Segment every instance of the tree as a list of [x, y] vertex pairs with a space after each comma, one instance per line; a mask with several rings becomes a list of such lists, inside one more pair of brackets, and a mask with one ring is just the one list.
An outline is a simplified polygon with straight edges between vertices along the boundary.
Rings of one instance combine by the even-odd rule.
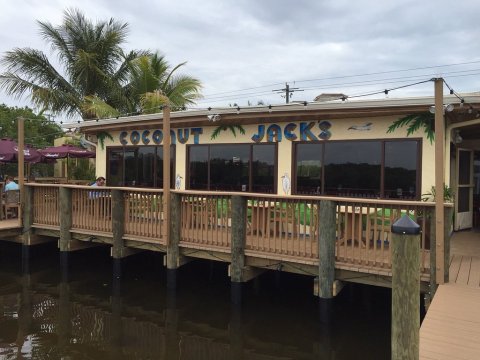
[[195, 103], [193, 102], [201, 97], [200, 93], [201, 85], [199, 80], [190, 76], [177, 74], [177, 70], [186, 64], [185, 62], [179, 64], [172, 68], [161, 54], [156, 53], [138, 57], [130, 63], [129, 83], [126, 87], [126, 92], [132, 101], [132, 112], [139, 111], [145, 113], [152, 113], [157, 111], [163, 105], [169, 104], [173, 110], [182, 108]]
[[405, 116], [393, 122], [388, 128], [387, 133], [391, 133], [403, 126], [407, 126], [407, 136], [411, 135], [422, 128], [426, 134], [430, 142], [433, 143], [435, 135], [434, 128], [434, 115], [425, 111], [424, 113], [413, 114]]
[[[64, 132], [59, 125], [47, 119], [41, 115], [36, 115], [33, 110], [27, 107], [22, 108], [16, 107], [9, 107], [4, 104], [0, 104], [0, 138], [8, 138], [17, 140], [18, 136], [18, 127], [17, 118], [22, 116], [25, 120], [24, 126], [25, 138], [25, 143], [31, 145], [35, 148], [43, 148], [49, 146], [53, 146], [54, 139], [63, 136]], [[34, 164], [37, 172], [45, 176], [54, 174], [52, 165], [44, 164]], [[2, 174], [17, 174], [17, 164], [6, 164], [2, 166]]]

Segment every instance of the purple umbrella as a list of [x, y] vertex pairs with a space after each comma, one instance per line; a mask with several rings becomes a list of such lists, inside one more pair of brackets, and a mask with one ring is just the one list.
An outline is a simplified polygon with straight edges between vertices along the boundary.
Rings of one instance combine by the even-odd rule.
[[49, 147], [39, 151], [45, 158], [50, 159], [60, 159], [67, 158], [67, 180], [68, 182], [69, 172], [68, 168], [69, 164], [68, 158], [96, 158], [96, 153], [73, 145], [67, 144], [60, 145], [62, 146]]
[[[4, 138], [5, 139], [0, 139], [0, 162], [5, 163], [13, 163], [18, 161], [18, 147], [17, 143], [13, 140]], [[24, 161], [31, 163], [37, 163], [42, 161], [43, 157], [41, 153], [37, 150], [25, 144], [24, 153]]]
[[51, 159], [72, 158], [92, 158], [96, 157], [96, 153], [73, 145], [67, 144], [62, 144], [64, 145], [53, 147], [49, 147], [38, 151], [45, 157]]

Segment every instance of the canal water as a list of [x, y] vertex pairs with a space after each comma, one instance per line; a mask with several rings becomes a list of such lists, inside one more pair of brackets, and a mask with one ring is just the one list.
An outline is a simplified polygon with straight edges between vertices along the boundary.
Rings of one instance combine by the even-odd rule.
[[178, 271], [176, 292], [167, 288], [166, 275], [161, 254], [150, 252], [140, 253], [123, 260], [121, 280], [113, 278], [112, 273], [113, 264], [108, 248], [99, 247], [69, 254], [68, 265], [60, 261], [60, 256], [55, 244], [35, 246], [29, 253], [29, 260], [22, 263], [22, 249], [20, 245], [0, 242], [0, 359], [259, 359], [390, 359], [391, 293], [389, 289], [362, 285], [347, 285], [335, 299], [329, 302], [321, 301], [312, 295], [312, 276], [294, 275], [277, 271], [268, 271], [243, 286], [241, 307], [232, 305], [230, 284], [226, 265], [220, 262], [196, 260], [185, 265]]

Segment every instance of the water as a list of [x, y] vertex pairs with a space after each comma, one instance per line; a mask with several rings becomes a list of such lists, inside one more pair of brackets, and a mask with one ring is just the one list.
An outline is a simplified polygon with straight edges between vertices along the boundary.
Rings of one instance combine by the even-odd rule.
[[360, 285], [347, 285], [338, 297], [326, 304], [312, 296], [312, 277], [269, 271], [244, 286], [242, 308], [235, 307], [230, 300], [230, 284], [225, 263], [196, 260], [183, 266], [178, 272], [176, 292], [166, 290], [166, 276], [161, 254], [149, 252], [138, 254], [124, 260], [122, 282], [113, 280], [109, 249], [100, 247], [70, 254], [68, 278], [61, 276], [59, 254], [54, 244], [38, 246], [31, 250], [28, 269], [22, 268], [21, 245], [0, 243], [0, 359], [270, 359], [390, 359], [390, 289]]

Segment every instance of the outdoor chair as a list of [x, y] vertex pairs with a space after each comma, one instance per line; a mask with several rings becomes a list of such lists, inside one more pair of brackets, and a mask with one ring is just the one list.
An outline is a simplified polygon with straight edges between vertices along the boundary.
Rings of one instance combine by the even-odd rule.
[[5, 216], [8, 220], [9, 217], [14, 218], [14, 217], [18, 217], [18, 211], [20, 204], [20, 191], [18, 190], [10, 190], [5, 192], [5, 197], [4, 210]]

